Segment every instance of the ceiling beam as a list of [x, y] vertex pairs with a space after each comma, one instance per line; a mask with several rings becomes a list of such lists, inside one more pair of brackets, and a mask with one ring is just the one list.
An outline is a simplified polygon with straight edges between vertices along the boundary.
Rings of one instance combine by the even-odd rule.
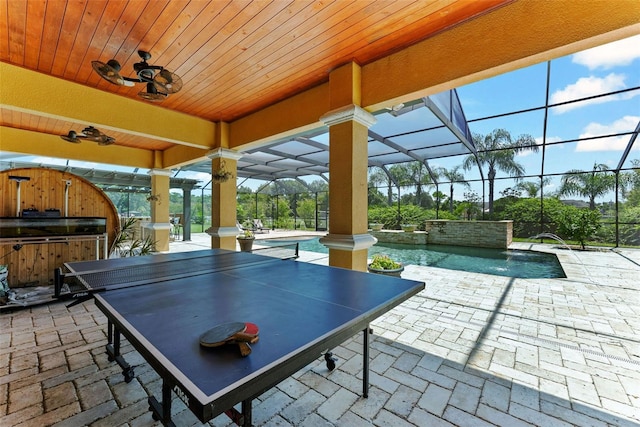
[[79, 144], [70, 143], [63, 140], [58, 136], [3, 126], [0, 126], [0, 138], [2, 151], [38, 156], [43, 156], [73, 160], [144, 168], [149, 169], [154, 167], [154, 157], [152, 151], [114, 145], [100, 146], [96, 143], [86, 141]]
[[0, 107], [5, 109], [32, 113], [39, 116], [92, 125], [103, 131], [117, 131], [201, 149], [212, 149], [215, 124], [209, 121], [110, 93], [0, 62], [0, 75], [2, 75], [2, 96], [0, 100]]

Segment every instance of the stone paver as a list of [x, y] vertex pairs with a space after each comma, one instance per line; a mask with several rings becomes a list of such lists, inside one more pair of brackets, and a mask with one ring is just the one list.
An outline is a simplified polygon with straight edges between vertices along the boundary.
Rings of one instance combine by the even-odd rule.
[[[328, 372], [321, 358], [254, 401], [254, 424], [261, 426], [368, 426], [640, 426], [640, 279], [640, 251], [571, 252], [548, 245], [514, 243], [517, 247], [557, 253], [569, 277], [562, 279], [516, 279], [407, 265], [402, 277], [426, 281], [426, 290], [372, 323], [375, 336], [371, 344], [370, 398], [361, 398], [361, 336], [355, 336], [333, 351], [339, 360], [335, 371]], [[127, 359], [136, 363], [136, 379], [125, 384], [119, 369], [104, 353], [106, 319], [91, 301], [68, 308], [60, 302], [0, 313], [0, 426], [156, 426], [147, 409], [146, 396], [160, 393], [160, 378], [126, 342], [122, 349]], [[177, 425], [200, 425], [197, 419], [175, 398], [174, 419]], [[171, 243], [173, 251], [207, 248], [208, 236], [189, 242]], [[303, 253], [300, 260], [326, 264], [326, 255]], [[223, 415], [206, 424], [212, 426], [230, 426], [229, 420]]]

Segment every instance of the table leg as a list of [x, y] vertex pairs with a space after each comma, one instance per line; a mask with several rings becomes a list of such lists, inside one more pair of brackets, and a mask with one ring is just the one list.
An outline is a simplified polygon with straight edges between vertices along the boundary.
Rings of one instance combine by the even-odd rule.
[[109, 320], [108, 319], [107, 336], [108, 340], [108, 344], [112, 344], [113, 340], [113, 325], [111, 321]]
[[152, 412], [152, 418], [157, 421], [160, 420], [164, 426], [175, 427], [175, 425], [171, 419], [171, 393], [172, 393], [170, 385], [163, 379], [162, 388], [162, 402], [158, 402], [154, 396], [148, 397], [149, 408]]
[[120, 343], [121, 335], [119, 330], [115, 327], [111, 321], [108, 321], [108, 332], [107, 330], [108, 344], [105, 346], [109, 361], [116, 361], [123, 371], [122, 372], [126, 383], [131, 382], [135, 375], [133, 367], [130, 366], [120, 354]]
[[369, 335], [370, 331], [369, 326], [363, 330], [363, 397], [368, 398], [369, 382]]
[[224, 411], [224, 412], [235, 425], [241, 426], [252, 427], [252, 399], [249, 399], [241, 402], [241, 412], [233, 407], [229, 409]]
[[249, 399], [242, 402], [242, 404], [243, 426], [247, 427], [251, 427], [252, 425], [252, 400]]

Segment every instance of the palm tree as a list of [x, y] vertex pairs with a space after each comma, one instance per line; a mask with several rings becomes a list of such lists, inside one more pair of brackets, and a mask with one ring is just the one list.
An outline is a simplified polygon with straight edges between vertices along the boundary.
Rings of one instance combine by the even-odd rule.
[[432, 180], [425, 165], [420, 162], [412, 162], [405, 164], [407, 168], [409, 181], [410, 184], [416, 187], [416, 205], [423, 206], [423, 186], [428, 186], [432, 184]]
[[450, 185], [449, 190], [450, 190], [449, 199], [449, 209], [450, 213], [453, 213], [453, 203], [454, 187], [454, 183], [459, 183], [465, 185], [466, 188], [470, 188], [470, 184], [464, 179], [464, 174], [459, 171], [463, 167], [459, 165], [448, 170], [448, 169], [442, 167], [437, 169], [437, 172], [440, 177], [445, 177], [449, 181]]
[[633, 159], [631, 162], [633, 168], [630, 172], [626, 172], [620, 175], [620, 188], [621, 196], [629, 202], [630, 202], [630, 206], [640, 206], [640, 159]]
[[569, 170], [562, 178], [561, 185], [558, 191], [558, 196], [569, 195], [576, 195], [589, 198], [589, 210], [595, 210], [595, 199], [600, 196], [615, 188], [615, 176], [606, 172], [609, 168], [604, 164], [594, 164], [591, 173], [578, 170]]
[[525, 192], [529, 198], [536, 198], [540, 190], [543, 186], [548, 185], [552, 180], [548, 177], [544, 177], [541, 182], [537, 182], [529, 181], [521, 182], [516, 185], [516, 189], [521, 190]]
[[385, 185], [387, 188], [387, 205], [391, 206], [393, 202], [393, 183], [389, 176], [380, 168], [378, 167], [370, 171], [369, 176], [369, 186], [373, 187], [377, 189], [378, 185]]
[[478, 134], [473, 135], [474, 143], [478, 151], [477, 156], [470, 155], [464, 160], [463, 164], [464, 170], [471, 170], [478, 163], [481, 168], [486, 166], [488, 170], [487, 178], [489, 183], [489, 213], [493, 214], [494, 182], [496, 175], [498, 169], [502, 170], [517, 179], [524, 175], [524, 167], [519, 163], [515, 159], [516, 154], [529, 150], [536, 152], [538, 151], [538, 146], [532, 136], [528, 135], [521, 135], [514, 141], [509, 132], [504, 129], [497, 129], [485, 136]]
[[423, 187], [432, 185], [431, 177], [426, 167], [423, 163], [415, 161], [395, 164], [389, 168], [389, 172], [397, 183], [402, 186], [412, 187], [416, 187], [415, 196], [415, 204], [419, 206], [423, 206], [423, 195], [424, 191]]

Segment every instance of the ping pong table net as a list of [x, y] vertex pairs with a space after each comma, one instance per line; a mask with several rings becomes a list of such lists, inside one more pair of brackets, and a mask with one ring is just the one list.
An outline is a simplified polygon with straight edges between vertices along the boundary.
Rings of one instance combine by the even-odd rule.
[[[274, 263], [298, 257], [298, 245], [296, 244], [274, 246], [254, 250], [253, 253], [263, 256], [253, 257], [249, 260], [238, 261], [237, 252], [230, 252], [213, 254], [169, 260], [154, 259], [155, 255], [145, 256], [145, 263], [135, 262], [130, 265], [124, 265], [120, 267], [86, 271], [71, 271], [68, 266], [56, 269], [54, 273], [54, 299], [75, 299], [79, 302], [90, 299], [93, 293], [128, 287], [138, 286], [176, 279], [248, 267]], [[140, 258], [132, 259], [137, 262]]]

